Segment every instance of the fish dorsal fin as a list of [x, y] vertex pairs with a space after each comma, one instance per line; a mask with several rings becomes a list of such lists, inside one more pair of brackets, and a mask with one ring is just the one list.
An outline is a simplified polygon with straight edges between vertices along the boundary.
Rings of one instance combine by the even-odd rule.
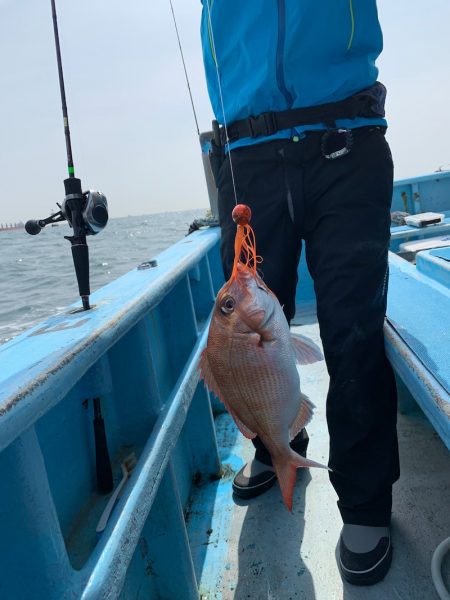
[[313, 415], [314, 405], [307, 396], [301, 393], [300, 396], [300, 406], [299, 411], [296, 417], [290, 427], [289, 434], [290, 432], [290, 440], [292, 440], [304, 427], [308, 425], [311, 420]]
[[219, 387], [216, 382], [211, 369], [207, 353], [207, 349], [206, 348], [202, 351], [199, 362], [198, 369], [200, 373], [200, 378], [204, 380], [207, 389], [213, 393], [220, 399]]
[[302, 335], [291, 333], [291, 338], [297, 362], [300, 364], [311, 364], [323, 360], [323, 355], [319, 347], [311, 340]]

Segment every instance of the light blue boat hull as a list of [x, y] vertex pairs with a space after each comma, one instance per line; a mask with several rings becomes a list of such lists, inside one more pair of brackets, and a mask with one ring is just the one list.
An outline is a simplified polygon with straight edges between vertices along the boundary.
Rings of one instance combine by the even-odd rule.
[[[0, 476], [3, 484], [0, 499], [0, 555], [1, 561], [0, 596], [1, 600], [130, 599], [194, 600], [199, 598], [198, 574], [205, 558], [195, 543], [195, 528], [186, 528], [186, 521], [196, 522], [196, 506], [190, 503], [204, 482], [222, 475], [214, 418], [224, 407], [206, 392], [197, 372], [198, 358], [205, 344], [208, 320], [216, 293], [223, 282], [219, 256], [219, 229], [210, 229], [194, 233], [158, 256], [157, 268], [132, 271], [92, 295], [93, 310], [86, 313], [69, 308], [65, 314], [50, 318], [0, 348]], [[444, 251], [428, 251], [421, 254], [416, 267], [392, 254], [386, 345], [399, 379], [402, 407], [413, 401], [418, 402], [446, 445], [450, 449], [450, 362], [448, 337], [450, 330], [450, 258]], [[92, 399], [99, 397], [101, 402], [116, 485], [121, 477], [120, 462], [132, 451], [139, 461], [102, 535], [94, 530], [109, 497], [96, 493]], [[450, 177], [441, 174], [398, 184], [394, 194], [394, 208], [401, 210], [402, 194], [406, 192], [408, 208], [417, 208], [419, 192], [422, 210], [442, 210], [447, 204]], [[299, 314], [313, 313], [315, 299], [312, 281], [302, 258], [297, 299]], [[434, 232], [393, 227], [393, 249], [401, 239], [424, 238]], [[231, 501], [227, 492], [214, 498], [225, 514]], [[217, 557], [227, 552], [223, 539], [217, 546]], [[237, 436], [232, 425], [220, 435]], [[450, 217], [440, 229], [450, 232]], [[237, 468], [231, 456], [227, 468]]]

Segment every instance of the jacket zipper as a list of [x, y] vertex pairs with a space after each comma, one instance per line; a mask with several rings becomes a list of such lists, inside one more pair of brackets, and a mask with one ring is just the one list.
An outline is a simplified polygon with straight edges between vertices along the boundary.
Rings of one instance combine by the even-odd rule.
[[207, 9], [208, 13], [207, 20], [208, 35], [210, 48], [212, 57], [216, 67], [218, 66], [217, 59], [213, 42], [213, 38], [211, 29], [212, 15], [212, 11], [214, 0], [206, 0], [208, 5]]
[[355, 22], [353, 4], [353, 0], [349, 0], [349, 7], [351, 23], [351, 31], [348, 43], [347, 50], [347, 51], [351, 49], [353, 42], [355, 31]]
[[289, 108], [293, 103], [293, 98], [286, 86], [285, 80], [284, 67], [283, 65], [284, 61], [284, 54], [286, 31], [286, 19], [285, 0], [277, 0], [278, 6], [278, 35], [276, 55], [276, 75], [278, 86], [286, 101]]

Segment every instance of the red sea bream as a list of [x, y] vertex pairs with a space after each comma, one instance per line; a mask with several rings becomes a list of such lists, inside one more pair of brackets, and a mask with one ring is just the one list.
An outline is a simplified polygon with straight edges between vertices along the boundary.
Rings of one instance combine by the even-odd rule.
[[230, 279], [218, 293], [210, 326], [207, 346], [203, 352], [200, 363], [201, 375], [209, 389], [215, 393], [226, 406], [243, 435], [250, 439], [258, 435], [270, 453], [286, 506], [291, 511], [297, 467], [326, 467], [299, 455], [290, 448], [289, 443], [303, 427], [307, 425], [312, 416], [313, 404], [301, 391], [296, 362], [308, 363], [323, 359], [320, 351], [310, 342], [304, 338], [292, 335], [282, 309], [276, 297], [253, 269], [239, 262]]

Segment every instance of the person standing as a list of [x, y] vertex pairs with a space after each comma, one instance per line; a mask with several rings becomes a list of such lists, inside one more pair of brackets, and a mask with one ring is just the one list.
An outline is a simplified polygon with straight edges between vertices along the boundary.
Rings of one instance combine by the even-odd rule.
[[[213, 144], [211, 160], [219, 193], [219, 219], [222, 233], [221, 254], [225, 278], [229, 278], [233, 261], [235, 226], [230, 215], [237, 200], [250, 206], [265, 282], [279, 298], [288, 322], [294, 317], [298, 262], [303, 248], [315, 288], [318, 320], [330, 382], [327, 400], [327, 419], [330, 438], [330, 480], [337, 494], [343, 526], [340, 538], [338, 564], [343, 578], [353, 584], [370, 585], [382, 579], [390, 567], [392, 552], [390, 529], [393, 483], [400, 477], [396, 425], [396, 392], [394, 374], [384, 352], [383, 327], [387, 294], [393, 164], [385, 133], [387, 125], [384, 112], [385, 88], [379, 81], [375, 62], [382, 49], [382, 36], [375, 0], [251, 0], [203, 0], [201, 31], [206, 78], [213, 110], [221, 129]], [[261, 441], [255, 440], [255, 457], [234, 477], [233, 489], [236, 494], [250, 499], [272, 486], [276, 478], [268, 454]], [[308, 438], [305, 429], [290, 443], [297, 452], [306, 453]]]

